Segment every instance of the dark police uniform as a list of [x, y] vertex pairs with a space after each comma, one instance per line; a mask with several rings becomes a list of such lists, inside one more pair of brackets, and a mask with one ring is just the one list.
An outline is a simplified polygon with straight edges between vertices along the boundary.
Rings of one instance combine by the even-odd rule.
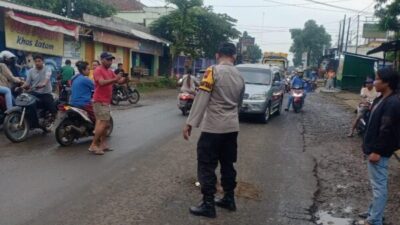
[[202, 132], [197, 147], [198, 171], [198, 178], [201, 185], [201, 191], [204, 196], [213, 196], [216, 192], [216, 188], [217, 178], [215, 172], [219, 162], [221, 166], [221, 183], [225, 193], [229, 192], [233, 193], [236, 186], [236, 173], [234, 165], [237, 159], [237, 140], [239, 129], [239, 118], [238, 114], [244, 92], [245, 83], [243, 79], [234, 65], [230, 63], [224, 63], [208, 68], [199, 87], [200, 90], [196, 97], [186, 124], [195, 127], [200, 127]]

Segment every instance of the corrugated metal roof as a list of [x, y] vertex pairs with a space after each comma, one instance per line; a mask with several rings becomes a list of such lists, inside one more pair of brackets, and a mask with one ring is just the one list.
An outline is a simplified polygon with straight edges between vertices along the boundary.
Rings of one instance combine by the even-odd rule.
[[117, 23], [114, 21], [107, 19], [101, 18], [94, 16], [86, 14], [83, 15], [83, 20], [88, 23], [92, 26], [100, 28], [106, 30], [112, 31], [130, 36], [132, 36], [136, 37], [140, 39], [152, 41], [159, 43], [166, 44], [170, 44], [170, 42], [168, 41], [145, 32], [136, 29], [135, 30], [133, 26], [129, 26], [128, 24]]
[[43, 10], [33, 8], [21, 5], [20, 5], [6, 1], [0, 0], [0, 8], [3, 8], [20, 12], [27, 13], [34, 15], [41, 16], [49, 18], [67, 22], [83, 25], [89, 25], [83, 22], [65, 17]]

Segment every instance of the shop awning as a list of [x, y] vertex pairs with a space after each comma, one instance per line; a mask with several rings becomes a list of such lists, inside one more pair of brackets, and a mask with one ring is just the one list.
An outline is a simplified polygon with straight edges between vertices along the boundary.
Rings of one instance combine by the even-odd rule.
[[384, 43], [382, 44], [378, 47], [367, 52], [367, 55], [369, 55], [380, 52], [384, 52], [399, 51], [400, 49], [400, 40], [396, 40], [398, 41], [393, 41]]
[[6, 13], [10, 18], [21, 23], [27, 24], [28, 25], [42, 28], [51, 31], [56, 32], [75, 37], [77, 40], [79, 37], [79, 26], [75, 24], [71, 24], [60, 21], [29, 15], [15, 12], [11, 10]]

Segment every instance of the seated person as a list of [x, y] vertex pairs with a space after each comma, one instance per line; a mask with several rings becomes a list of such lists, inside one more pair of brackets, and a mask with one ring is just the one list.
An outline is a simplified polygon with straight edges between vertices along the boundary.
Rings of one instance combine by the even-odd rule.
[[[302, 70], [298, 70], [296, 74], [292, 79], [291, 81], [290, 88], [297, 87], [304, 88], [305, 86], [305, 81], [303, 79], [304, 71]], [[285, 110], [285, 111], [289, 111], [290, 109], [290, 107], [293, 101], [293, 97], [290, 92], [290, 94], [288, 100], [288, 104], [286, 109]], [[306, 96], [306, 93], [304, 91], [303, 100], [303, 102]]]
[[40, 55], [35, 55], [34, 58], [35, 67], [29, 70], [25, 84], [20, 88], [27, 89], [31, 89], [31, 94], [35, 96], [39, 99], [39, 106], [45, 110], [51, 113], [54, 120], [56, 118], [57, 110], [52, 93], [52, 86], [50, 81], [52, 73], [51, 69], [45, 66], [44, 61], [44, 57]]
[[71, 94], [70, 105], [85, 110], [88, 114], [93, 123], [95, 122], [95, 118], [91, 98], [92, 100], [92, 94], [94, 90], [94, 85], [93, 81], [89, 79], [90, 70], [89, 63], [82, 61], [78, 61], [75, 66], [78, 68], [79, 74], [73, 76], [71, 80], [72, 84], [71, 89]]
[[199, 84], [195, 77], [192, 74], [192, 70], [190, 69], [188, 69], [187, 74], [183, 76], [181, 83], [182, 83], [182, 86], [180, 90], [182, 93], [186, 93], [194, 95], [196, 94], [196, 87], [200, 85]]
[[360, 96], [362, 98], [360, 103], [357, 109], [357, 116], [354, 121], [353, 121], [351, 130], [349, 134], [348, 133], [348, 137], [353, 137], [355, 131], [358, 124], [360, 120], [369, 109], [375, 99], [380, 96], [379, 92], [377, 92], [373, 84], [373, 80], [371, 78], [367, 78], [367, 79], [364, 84], [364, 86], [361, 90]]
[[6, 65], [4, 63], [0, 63], [0, 94], [4, 95], [7, 110], [11, 108], [13, 105], [13, 100], [12, 91], [11, 89], [15, 83], [19, 83], [24, 82], [18, 78], [13, 76], [13, 75]]

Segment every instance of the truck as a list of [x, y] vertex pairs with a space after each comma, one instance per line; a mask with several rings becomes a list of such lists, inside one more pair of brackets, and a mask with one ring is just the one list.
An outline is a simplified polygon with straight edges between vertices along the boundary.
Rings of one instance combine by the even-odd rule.
[[286, 72], [288, 68], [288, 58], [287, 60], [288, 55], [287, 53], [275, 52], [265, 52], [263, 56], [262, 63], [263, 64], [265, 64], [278, 67], [282, 70]]

